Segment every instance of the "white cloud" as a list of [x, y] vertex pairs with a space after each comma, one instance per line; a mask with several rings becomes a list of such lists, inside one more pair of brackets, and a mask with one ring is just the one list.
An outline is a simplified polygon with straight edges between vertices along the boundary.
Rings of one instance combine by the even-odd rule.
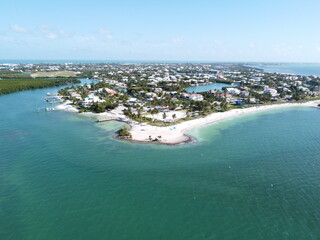
[[99, 31], [99, 35], [100, 33], [103, 37], [104, 38], [108, 40], [113, 40], [114, 38], [114, 37], [109, 30], [105, 29], [106, 28], [101, 28]]
[[17, 40], [13, 37], [5, 36], [1, 36], [0, 34], [0, 41], [7, 42], [14, 42]]
[[96, 37], [94, 36], [87, 35], [89, 36], [83, 35], [75, 35], [72, 37], [76, 40], [81, 41], [95, 41], [96, 39]]
[[223, 45], [222, 44], [222, 42], [218, 40], [214, 40], [214, 44], [215, 44], [219, 46]]
[[21, 33], [28, 33], [29, 31], [29, 30], [17, 24], [14, 24], [10, 26], [11, 29], [16, 32]]
[[250, 42], [249, 45], [250, 48], [255, 48], [256, 46], [255, 42]]
[[52, 32], [48, 32], [45, 36], [50, 39], [54, 39], [58, 38], [58, 35]]
[[162, 47], [166, 45], [165, 44], [164, 42], [157, 41], [147, 40], [146, 43], [150, 46], [156, 48]]
[[48, 38], [49, 39], [54, 39], [58, 38], [58, 34], [57, 34], [53, 31], [51, 26], [46, 24], [42, 24], [41, 26], [40, 24], [40, 30], [44, 37]]
[[60, 30], [59, 33], [59, 35], [66, 37], [72, 37], [72, 33], [71, 35], [70, 33], [63, 30]]
[[284, 57], [286, 57], [292, 55], [293, 52], [291, 47], [289, 46], [288, 46], [281, 44], [274, 44], [270, 47], [272, 47], [273, 52], [279, 56]]
[[172, 42], [176, 44], [181, 44], [182, 40], [181, 38], [174, 38], [173, 37]]
[[53, 28], [49, 25], [47, 24], [41, 24], [40, 27], [41, 32], [47, 32]]

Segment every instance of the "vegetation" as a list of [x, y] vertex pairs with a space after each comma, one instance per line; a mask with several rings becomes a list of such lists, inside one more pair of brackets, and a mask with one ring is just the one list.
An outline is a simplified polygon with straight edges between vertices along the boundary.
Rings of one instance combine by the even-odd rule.
[[121, 129], [117, 131], [118, 136], [122, 138], [132, 138], [132, 137], [131, 133], [130, 133], [128, 128], [126, 127], [122, 127]]
[[117, 103], [113, 103], [109, 101], [105, 101], [107, 102], [97, 103], [93, 103], [91, 107], [90, 106], [89, 111], [91, 111], [97, 113], [101, 113], [106, 111], [107, 110], [116, 109], [114, 108], [118, 107], [118, 104]]
[[[87, 111], [99, 113], [113, 109], [120, 106], [116, 113], [121, 109], [126, 117], [137, 122], [145, 122], [157, 126], [169, 126], [180, 122], [203, 117], [214, 112], [222, 112], [234, 109], [240, 109], [252, 106], [278, 103], [311, 101], [320, 97], [320, 77], [313, 76], [305, 77], [297, 75], [292, 75], [272, 73], [266, 73], [260, 70], [238, 65], [227, 65], [222, 69], [214, 69], [212, 65], [201, 65], [187, 64], [182, 66], [178, 64], [168, 65], [157, 64], [143, 65], [123, 65], [111, 64], [89, 65], [81, 65], [81, 72], [77, 76], [93, 78], [99, 82], [61, 90], [59, 94], [76, 106], [82, 111]], [[196, 85], [203, 85], [213, 82], [233, 84], [220, 90], [194, 93], [187, 92], [186, 87]], [[58, 70], [76, 71], [72, 68], [62, 67]], [[179, 111], [184, 114], [174, 114], [170, 111]], [[14, 72], [7, 72], [8, 75], [14, 75]]]
[[7, 94], [19, 91], [36, 89], [41, 88], [46, 88], [50, 87], [66, 85], [69, 84], [80, 83], [80, 81], [75, 78], [56, 78], [52, 79], [46, 78], [36, 78], [38, 79], [30, 78], [18, 78], [2, 79], [4, 78], [0, 79], [0, 95], [5, 94]]
[[75, 72], [69, 71], [53, 71], [49, 72], [38, 72], [30, 74], [32, 78], [37, 78], [42, 77], [40, 78], [49, 77], [51, 78], [56, 77], [70, 77], [75, 76]]

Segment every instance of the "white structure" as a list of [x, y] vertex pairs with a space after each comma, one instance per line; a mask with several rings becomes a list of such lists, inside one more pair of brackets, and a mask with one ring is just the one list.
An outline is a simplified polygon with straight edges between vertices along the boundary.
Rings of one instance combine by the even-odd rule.
[[132, 105], [136, 104], [137, 102], [137, 98], [131, 98], [126, 102]]
[[277, 96], [278, 94], [276, 89], [272, 88], [268, 88], [264, 90], [264, 94], [269, 94], [273, 97]]
[[87, 96], [81, 104], [82, 104], [82, 106], [86, 108], [91, 106], [93, 104], [91, 103], [98, 102], [104, 102], [106, 101], [99, 98], [99, 97], [93, 94], [91, 94]]
[[191, 94], [189, 97], [190, 100], [195, 101], [203, 101], [204, 99], [202, 95], [200, 94]]
[[228, 93], [232, 94], [233, 95], [239, 95], [241, 91], [239, 89], [235, 88], [227, 88]]
[[72, 92], [70, 93], [71, 97], [81, 100], [82, 99], [80, 94], [75, 92]]
[[300, 91], [307, 92], [311, 91], [309, 89], [305, 87], [300, 86], [296, 88]]

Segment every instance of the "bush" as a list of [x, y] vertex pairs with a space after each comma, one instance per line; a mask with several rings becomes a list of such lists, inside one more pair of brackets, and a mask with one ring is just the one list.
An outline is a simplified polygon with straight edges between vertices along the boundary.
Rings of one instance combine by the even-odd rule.
[[132, 138], [132, 136], [127, 127], [125, 127], [121, 128], [121, 129], [117, 131], [118, 136], [122, 138]]

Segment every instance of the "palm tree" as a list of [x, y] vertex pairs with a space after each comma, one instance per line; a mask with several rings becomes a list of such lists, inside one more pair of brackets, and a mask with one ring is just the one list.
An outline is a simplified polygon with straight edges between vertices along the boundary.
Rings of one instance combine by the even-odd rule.
[[141, 116], [142, 111], [142, 107], [139, 107], [137, 110], [137, 117], [140, 118]]
[[163, 112], [163, 119], [166, 119], [167, 116], [165, 112]]

